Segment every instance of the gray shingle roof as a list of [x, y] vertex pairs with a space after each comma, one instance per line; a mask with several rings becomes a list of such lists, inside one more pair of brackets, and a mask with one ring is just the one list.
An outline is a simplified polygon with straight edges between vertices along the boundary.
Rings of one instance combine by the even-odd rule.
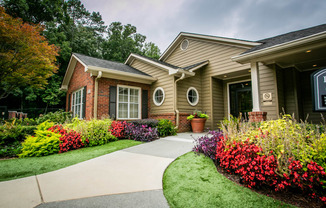
[[137, 54], [137, 55], [150, 60], [163, 65], [170, 67], [174, 69], [180, 69], [189, 70], [193, 68], [198, 66], [203, 63], [207, 61], [203, 61], [186, 67], [180, 67], [170, 64], [169, 63], [158, 60], [145, 56]]
[[170, 67], [174, 69], [179, 69], [180, 67], [175, 66], [166, 62], [160, 61], [149, 57], [137, 54], [136, 55], [147, 59], [163, 65]]
[[323, 25], [320, 25], [292, 32], [284, 34], [269, 38], [256, 41], [262, 43], [261, 45], [257, 46], [254, 47], [250, 49], [243, 53], [241, 54], [244, 54], [270, 47], [288, 42], [302, 38], [316, 34], [321, 32], [325, 32], [326, 30], [326, 24], [321, 24]]
[[206, 60], [207, 61], [203, 61], [189, 66], [181, 68], [188, 71], [188, 70], [192, 70], [191, 69], [196, 67], [208, 61]]
[[119, 71], [124, 72], [141, 75], [149, 76], [151, 76], [147, 74], [134, 68], [129, 66], [122, 63], [111, 61], [106, 60], [92, 57], [77, 53], [72, 53], [85, 64], [88, 66], [93, 66], [110, 69]]

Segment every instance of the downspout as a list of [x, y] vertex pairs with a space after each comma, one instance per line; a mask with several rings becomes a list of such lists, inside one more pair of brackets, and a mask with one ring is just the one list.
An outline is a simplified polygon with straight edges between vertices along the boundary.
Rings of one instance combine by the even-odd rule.
[[94, 96], [94, 119], [97, 119], [97, 112], [98, 96], [98, 78], [99, 80], [102, 76], [102, 71], [99, 71], [98, 75], [95, 79], [95, 83]]
[[178, 109], [177, 102], [177, 82], [184, 79], [185, 77], [185, 73], [182, 73], [181, 77], [179, 79], [175, 80], [174, 86], [175, 84], [174, 91], [174, 96], [175, 94], [174, 101], [174, 108], [176, 115], [176, 125], [175, 129], [178, 129], [180, 120], [179, 117], [179, 113], [180, 113]]

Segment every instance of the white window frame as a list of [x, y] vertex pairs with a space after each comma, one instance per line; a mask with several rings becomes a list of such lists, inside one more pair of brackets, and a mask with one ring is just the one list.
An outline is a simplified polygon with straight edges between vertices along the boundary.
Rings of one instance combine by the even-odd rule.
[[[142, 106], [141, 99], [141, 89], [142, 88], [138, 87], [123, 85], [118, 85], [117, 88], [117, 100], [116, 105], [117, 113], [116, 111], [117, 119], [120, 120], [134, 120], [141, 119], [141, 104]], [[128, 90], [128, 100], [127, 105], [128, 107], [127, 112], [128, 116], [127, 118], [123, 118], [119, 117], [119, 88], [127, 88]], [[138, 117], [136, 118], [130, 118], [130, 89], [137, 89], [138, 91]]]
[[[82, 118], [82, 114], [84, 106], [83, 99], [84, 99], [83, 95], [84, 97], [84, 87], [82, 87], [77, 90], [73, 92], [72, 91], [71, 98], [71, 110], [73, 113], [73, 117], [76, 117], [80, 119], [84, 119]], [[81, 93], [80, 98], [81, 96], [80, 102], [81, 100], [80, 104], [79, 102], [78, 104], [76, 99], [74, 99], [76, 95], [79, 91]], [[79, 116], [76, 111], [78, 106], [80, 106], [80, 107]]]
[[[154, 90], [153, 97], [153, 101], [156, 106], [161, 106], [163, 103], [165, 99], [165, 93], [163, 88], [162, 87], [158, 87]], [[156, 100], [155, 95], [158, 90], [161, 90], [163, 94], [163, 98], [161, 102], [158, 103]]]
[[[187, 91], [186, 96], [188, 103], [192, 106], [196, 106], [198, 104], [199, 100], [199, 94], [196, 88], [194, 87], [189, 87]], [[194, 90], [197, 94], [197, 98], [196, 102], [192, 103], [193, 102], [190, 102], [188, 95], [188, 94], [190, 90]]]

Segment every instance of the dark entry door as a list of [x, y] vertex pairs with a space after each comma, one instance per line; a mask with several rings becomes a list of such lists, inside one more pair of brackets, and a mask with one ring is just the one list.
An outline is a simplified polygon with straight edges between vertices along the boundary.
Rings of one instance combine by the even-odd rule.
[[251, 81], [246, 81], [248, 82], [243, 82], [229, 85], [230, 99], [230, 112], [234, 117], [238, 117], [241, 113], [243, 118], [246, 119], [248, 118], [248, 112], [252, 112], [252, 98], [251, 85]]

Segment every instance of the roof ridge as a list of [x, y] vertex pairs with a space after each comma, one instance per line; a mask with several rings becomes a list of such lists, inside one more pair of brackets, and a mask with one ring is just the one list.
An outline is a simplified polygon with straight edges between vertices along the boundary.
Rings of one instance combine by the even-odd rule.
[[101, 58], [91, 56], [79, 53], [73, 52], [72, 53], [72, 54], [76, 54], [84, 56], [91, 58], [100, 60], [107, 61], [111, 62], [125, 65], [126, 64], [116, 61], [114, 61]]
[[247, 40], [245, 39], [233, 38], [221, 36], [211, 35], [203, 34], [199, 33], [185, 32], [180, 32], [179, 34], [183, 33], [184, 34], [189, 34], [198, 35], [210, 37], [220, 38], [232, 40], [244, 41], [249, 42], [255, 43], [256, 41]]

